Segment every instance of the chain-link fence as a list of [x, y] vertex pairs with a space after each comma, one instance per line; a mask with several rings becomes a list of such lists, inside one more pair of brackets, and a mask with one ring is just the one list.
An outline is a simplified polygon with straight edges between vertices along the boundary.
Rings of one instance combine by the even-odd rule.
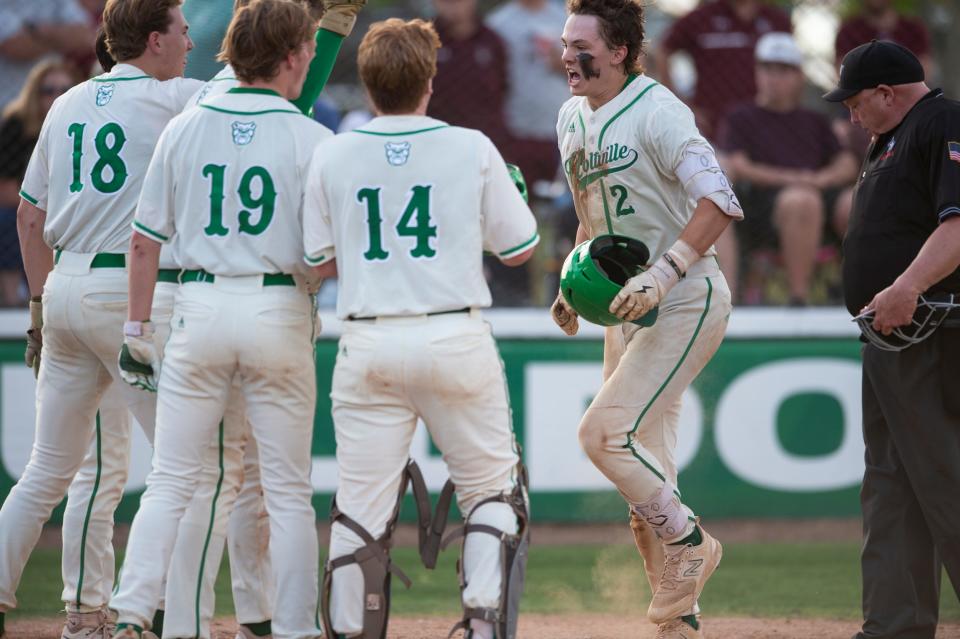
[[[944, 72], [960, 60], [960, 45], [949, 31], [960, 13], [954, 0], [799, 0], [779, 3], [756, 0], [660, 0], [646, 5], [645, 72], [670, 88], [690, 106], [704, 135], [715, 145], [744, 205], [747, 220], [732, 227], [718, 242], [722, 266], [740, 304], [835, 304], [839, 299], [840, 239], [844, 233], [855, 175], [869, 140], [859, 128], [850, 125], [845, 110], [823, 102], [819, 95], [836, 81], [837, 54], [874, 37], [895, 39], [919, 54], [927, 69], [929, 82], [955, 97], [960, 77]], [[316, 118], [333, 129], [350, 130], [372, 117], [356, 72], [356, 49], [369, 23], [391, 17], [434, 19], [443, 41], [429, 114], [453, 124], [480, 129], [495, 142], [506, 160], [519, 164], [527, 178], [543, 238], [534, 259], [521, 269], [507, 269], [490, 259], [486, 267], [496, 304], [509, 306], [546, 305], [554, 298], [561, 263], [573, 245], [577, 223], [560, 165], [555, 132], [557, 109], [569, 96], [560, 57], [560, 38], [566, 17], [561, 0], [409, 0], [402, 2], [370, 0], [352, 37], [345, 41], [331, 80], [315, 110]], [[23, 99], [0, 125], [0, 304], [22, 301], [15, 224], [16, 191], [35, 136]], [[13, 87], [25, 87], [28, 55], [11, 54], [4, 41], [37, 34], [46, 20], [56, 26], [77, 18], [69, 12], [81, 7], [93, 23], [103, 0], [0, 0], [0, 69], [0, 78], [9, 76]], [[197, 44], [187, 74], [208, 78], [219, 65], [213, 60], [234, 0], [187, 0], [184, 8]], [[32, 89], [31, 113], [43, 108], [43, 95], [56, 93], [67, 80], [45, 72]], [[759, 50], [755, 47], [765, 34], [792, 31], [793, 40], [767, 36]], [[56, 53], [53, 46], [34, 57], [33, 65]]]

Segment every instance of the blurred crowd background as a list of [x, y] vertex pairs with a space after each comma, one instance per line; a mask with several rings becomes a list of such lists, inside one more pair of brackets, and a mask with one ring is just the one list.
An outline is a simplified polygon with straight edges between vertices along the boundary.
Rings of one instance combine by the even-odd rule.
[[[853, 182], [870, 139], [850, 123], [845, 109], [824, 103], [819, 96], [834, 83], [839, 61], [848, 50], [873, 38], [894, 40], [913, 50], [925, 64], [929, 85], [943, 87], [949, 98], [960, 96], [960, 51], [953, 25], [960, 24], [960, 4], [955, 0], [650, 0], [646, 7], [646, 72], [679, 95], [694, 111], [701, 131], [715, 146], [744, 206], [747, 220], [732, 227], [719, 241], [722, 268], [740, 305], [833, 305], [838, 303], [840, 246], [849, 214]], [[577, 223], [560, 165], [555, 128], [557, 109], [569, 96], [560, 56], [560, 38], [566, 15], [561, 0], [370, 0], [352, 37], [345, 43], [330, 82], [315, 108], [315, 118], [336, 132], [358, 127], [372, 117], [356, 72], [356, 48], [369, 23], [392, 16], [434, 18], [442, 43], [429, 115], [457, 125], [480, 129], [494, 141], [507, 161], [520, 165], [530, 186], [531, 205], [540, 222], [542, 240], [534, 259], [521, 269], [506, 269], [490, 258], [485, 265], [496, 306], [546, 306], [555, 298], [562, 261], [572, 247]], [[26, 299], [15, 220], [19, 186], [43, 120], [53, 101], [76, 83], [99, 72], [92, 46], [104, 0], [0, 0], [0, 306], [22, 306]], [[207, 80], [222, 66], [214, 60], [231, 14], [233, 0], [186, 0], [184, 8], [195, 44], [186, 75]], [[335, 283], [322, 290], [321, 303], [332, 306]]]

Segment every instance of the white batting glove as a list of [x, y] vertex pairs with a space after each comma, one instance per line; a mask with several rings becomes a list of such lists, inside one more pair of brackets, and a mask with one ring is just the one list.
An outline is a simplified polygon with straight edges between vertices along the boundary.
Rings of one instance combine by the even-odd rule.
[[638, 319], [657, 306], [677, 282], [684, 277], [688, 268], [701, 256], [683, 240], [678, 241], [646, 271], [628, 280], [623, 288], [610, 304], [609, 311], [625, 321], [632, 321]]
[[25, 365], [34, 369], [35, 377], [38, 377], [42, 347], [42, 328], [43, 324], [42, 313], [42, 302], [40, 297], [34, 297], [29, 300], [30, 322], [30, 327], [27, 332], [27, 345], [24, 356]]
[[575, 335], [578, 331], [579, 325], [577, 313], [569, 305], [561, 293], [559, 293], [551, 308], [551, 316], [556, 324], [569, 336]]
[[124, 322], [124, 342], [120, 353], [118, 362], [121, 378], [130, 385], [150, 392], [156, 392], [159, 377], [160, 363], [159, 351], [154, 340], [155, 329], [153, 324], [148, 320], [143, 322], [133, 321]]

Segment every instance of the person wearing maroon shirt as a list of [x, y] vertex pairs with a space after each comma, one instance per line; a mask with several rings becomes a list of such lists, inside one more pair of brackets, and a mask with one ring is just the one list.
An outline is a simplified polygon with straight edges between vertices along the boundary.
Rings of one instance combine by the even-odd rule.
[[889, 40], [906, 47], [919, 59], [924, 67], [926, 75], [930, 75], [931, 68], [930, 47], [930, 38], [927, 28], [921, 20], [900, 15], [893, 6], [893, 0], [862, 0], [863, 10], [844, 21], [841, 25], [836, 37], [835, 50], [837, 65], [848, 52], [859, 45], [875, 40]]
[[503, 154], [509, 141], [504, 116], [504, 106], [507, 88], [506, 50], [501, 38], [482, 23], [477, 10], [477, 0], [433, 0], [437, 14], [434, 24], [442, 43], [437, 56], [437, 73], [433, 80], [433, 93], [427, 115], [451, 124], [479, 130], [486, 134]]
[[756, 80], [758, 89], [755, 102], [736, 109], [721, 126], [721, 148], [747, 215], [739, 230], [743, 242], [751, 247], [779, 246], [787, 276], [791, 305], [806, 304], [817, 253], [820, 246], [826, 209], [831, 208], [838, 188], [854, 181], [858, 167], [853, 154], [841, 148], [826, 116], [799, 106], [805, 80], [802, 69], [803, 57], [792, 36], [786, 33], [769, 33], [761, 38], [756, 47]]
[[669, 58], [675, 52], [684, 51], [692, 57], [698, 77], [691, 102], [698, 128], [708, 139], [715, 140], [719, 121], [733, 105], [753, 99], [756, 89], [752, 71], [754, 48], [759, 37], [768, 32], [792, 32], [790, 17], [784, 12], [759, 0], [715, 0], [703, 4], [673, 24], [657, 51], [655, 66], [657, 79], [672, 90], [669, 71]]

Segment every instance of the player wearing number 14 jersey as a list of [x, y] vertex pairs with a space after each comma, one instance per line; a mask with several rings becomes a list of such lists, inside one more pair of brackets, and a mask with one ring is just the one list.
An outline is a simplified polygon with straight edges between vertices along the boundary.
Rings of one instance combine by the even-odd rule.
[[513, 637], [519, 589], [501, 576], [522, 574], [522, 565], [506, 547], [525, 547], [527, 517], [522, 476], [515, 447], [501, 364], [488, 326], [479, 311], [492, 303], [482, 270], [482, 250], [493, 252], [508, 266], [528, 260], [539, 238], [535, 222], [494, 145], [481, 133], [425, 117], [439, 40], [430, 23], [393, 19], [373, 25], [359, 47], [359, 72], [379, 116], [360, 129], [333, 138], [319, 146], [310, 169], [304, 215], [308, 264], [336, 264], [339, 277], [337, 315], [346, 321], [334, 372], [332, 394], [339, 478], [323, 604], [332, 636], [380, 637], [390, 600], [383, 584], [361, 567], [373, 547], [379, 555], [390, 542], [370, 542], [393, 531], [398, 488], [402, 485], [418, 416], [423, 418], [448, 467], [461, 511], [468, 518], [461, 567], [465, 624], [474, 638]]

